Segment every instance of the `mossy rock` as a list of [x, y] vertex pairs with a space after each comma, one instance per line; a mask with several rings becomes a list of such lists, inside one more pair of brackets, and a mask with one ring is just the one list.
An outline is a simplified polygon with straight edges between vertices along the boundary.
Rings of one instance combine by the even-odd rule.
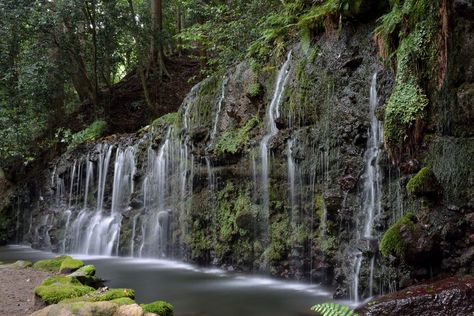
[[67, 277], [51, 280], [51, 278], [44, 281], [43, 284], [35, 288], [34, 291], [36, 298], [38, 298], [47, 305], [54, 304], [58, 303], [66, 299], [68, 299], [82, 296], [86, 294], [94, 291], [94, 288], [81, 284], [76, 280]]
[[164, 301], [156, 301], [149, 304], [142, 304], [141, 306], [145, 312], [159, 314], [157, 315], [164, 316], [173, 316], [174, 310], [173, 306], [171, 304]]
[[34, 263], [33, 266], [34, 269], [48, 271], [57, 272], [59, 271], [64, 260], [69, 259], [73, 259], [69, 256], [59, 256], [51, 259], [41, 260]]
[[135, 297], [135, 293], [133, 289], [119, 288], [114, 289], [109, 289], [105, 291], [101, 289], [93, 292], [87, 293], [86, 295], [65, 300], [64, 302], [68, 303], [73, 302], [81, 302], [79, 301], [88, 302], [110, 301], [118, 299], [127, 298], [133, 300]]
[[387, 230], [384, 234], [381, 240], [379, 247], [381, 252], [384, 257], [387, 257], [392, 254], [396, 255], [398, 257], [402, 258], [405, 256], [407, 248], [407, 242], [402, 238], [401, 231], [402, 227], [406, 228], [413, 232], [415, 231], [416, 226], [415, 222], [416, 218], [413, 213], [408, 213], [400, 219]]
[[410, 179], [406, 186], [407, 192], [414, 195], [428, 195], [437, 193], [439, 191], [439, 187], [435, 176], [429, 167], [424, 167], [414, 176]]
[[83, 284], [91, 286], [95, 288], [100, 287], [102, 284], [102, 280], [99, 279], [95, 277], [96, 268], [92, 265], [88, 265], [83, 267], [68, 275], [70, 277], [76, 279]]
[[114, 302], [78, 302], [74, 303], [63, 303], [51, 305], [47, 307], [33, 313], [32, 316], [40, 316], [63, 315], [70, 315], [93, 316], [115, 316], [119, 309], [120, 305]]
[[75, 271], [83, 267], [84, 267], [84, 262], [83, 262], [80, 260], [69, 257], [69, 258], [64, 259], [60, 266], [59, 272], [62, 273], [70, 273]]
[[76, 272], [80, 272], [83, 273], [88, 276], [95, 276], [96, 270], [96, 269], [94, 265], [87, 265], [78, 269]]
[[42, 286], [59, 285], [64, 284], [81, 285], [81, 283], [77, 280], [68, 276], [60, 275], [56, 275], [58, 276], [53, 276], [46, 279], [41, 283]]
[[109, 301], [115, 303], [119, 305], [128, 305], [137, 303], [131, 298], [127, 297], [120, 297], [122, 298], [117, 298]]
[[11, 264], [2, 264], [2, 262], [0, 262], [0, 268], [5, 268], [22, 269], [32, 267], [33, 263], [29, 261], [19, 260]]

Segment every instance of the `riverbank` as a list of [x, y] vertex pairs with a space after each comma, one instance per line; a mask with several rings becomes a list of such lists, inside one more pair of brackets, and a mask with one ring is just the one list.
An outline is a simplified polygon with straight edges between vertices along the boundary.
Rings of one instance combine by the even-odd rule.
[[44, 271], [40, 271], [29, 268], [0, 268], [0, 296], [1, 300], [0, 309], [0, 316], [14, 316], [29, 315], [38, 309], [34, 303], [34, 288], [39, 285], [40, 285], [43, 280], [53, 275], [52, 273]]

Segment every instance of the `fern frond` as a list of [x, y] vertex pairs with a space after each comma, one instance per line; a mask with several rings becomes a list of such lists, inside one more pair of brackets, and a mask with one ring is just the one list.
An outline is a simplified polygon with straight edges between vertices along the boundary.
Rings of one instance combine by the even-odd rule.
[[316, 312], [320, 314], [322, 316], [359, 316], [346, 306], [333, 303], [324, 303], [322, 304], [318, 304], [311, 307], [311, 310]]

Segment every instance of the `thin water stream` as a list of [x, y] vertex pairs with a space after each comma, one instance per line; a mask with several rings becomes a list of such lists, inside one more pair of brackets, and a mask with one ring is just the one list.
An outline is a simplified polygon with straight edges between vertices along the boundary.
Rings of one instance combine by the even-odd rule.
[[[319, 286], [303, 283], [289, 282], [257, 276], [230, 273], [217, 269], [205, 269], [177, 261], [115, 257], [74, 255], [87, 263], [96, 265], [98, 275], [106, 280], [109, 287], [126, 287], [135, 289], [137, 303], [144, 303], [160, 299], [167, 300], [175, 306], [175, 316], [293, 316], [314, 315], [309, 309], [314, 304], [331, 301], [330, 291]], [[31, 260], [38, 260], [51, 257], [52, 253], [37, 251], [28, 247], [18, 246], [0, 247], [0, 261]]]

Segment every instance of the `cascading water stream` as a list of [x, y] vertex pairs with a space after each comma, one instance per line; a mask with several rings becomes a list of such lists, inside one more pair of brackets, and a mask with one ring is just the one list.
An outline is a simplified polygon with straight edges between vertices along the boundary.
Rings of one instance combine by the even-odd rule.
[[267, 107], [266, 120], [266, 127], [267, 131], [260, 144], [261, 166], [261, 178], [262, 192], [263, 216], [264, 220], [263, 229], [264, 234], [263, 239], [265, 245], [269, 242], [269, 174], [270, 170], [269, 161], [269, 155], [268, 144], [271, 138], [275, 136], [278, 132], [278, 129], [276, 125], [276, 119], [280, 116], [279, 111], [279, 107], [289, 76], [289, 69], [291, 62], [292, 53], [290, 51], [285, 62], [279, 71], [272, 99], [271, 104]]
[[[363, 230], [359, 233], [358, 240], [364, 240], [368, 245], [374, 237], [373, 235], [374, 217], [381, 214], [381, 170], [378, 162], [381, 144], [383, 140], [383, 129], [382, 124], [376, 119], [375, 111], [378, 104], [377, 89], [376, 90], [377, 80], [376, 72], [372, 77], [370, 88], [369, 117], [370, 117], [370, 132], [366, 150], [364, 155], [365, 167], [363, 177], [363, 181], [362, 202], [361, 207], [364, 220]], [[357, 303], [360, 297], [359, 292], [359, 279], [360, 269], [363, 259], [363, 255], [359, 250], [355, 254], [352, 289], [354, 299]], [[369, 278], [368, 282], [369, 288], [369, 297], [373, 296], [373, 281], [375, 262], [375, 258], [373, 254], [369, 261], [368, 267], [369, 271]]]
[[224, 103], [226, 94], [226, 89], [229, 78], [225, 77], [224, 76], [221, 88], [221, 92], [220, 97], [217, 104], [217, 109], [213, 122], [213, 126], [212, 131], [210, 137], [210, 146], [212, 146], [215, 140], [218, 130], [218, 126], [220, 118], [220, 115], [222, 111], [222, 107]]

